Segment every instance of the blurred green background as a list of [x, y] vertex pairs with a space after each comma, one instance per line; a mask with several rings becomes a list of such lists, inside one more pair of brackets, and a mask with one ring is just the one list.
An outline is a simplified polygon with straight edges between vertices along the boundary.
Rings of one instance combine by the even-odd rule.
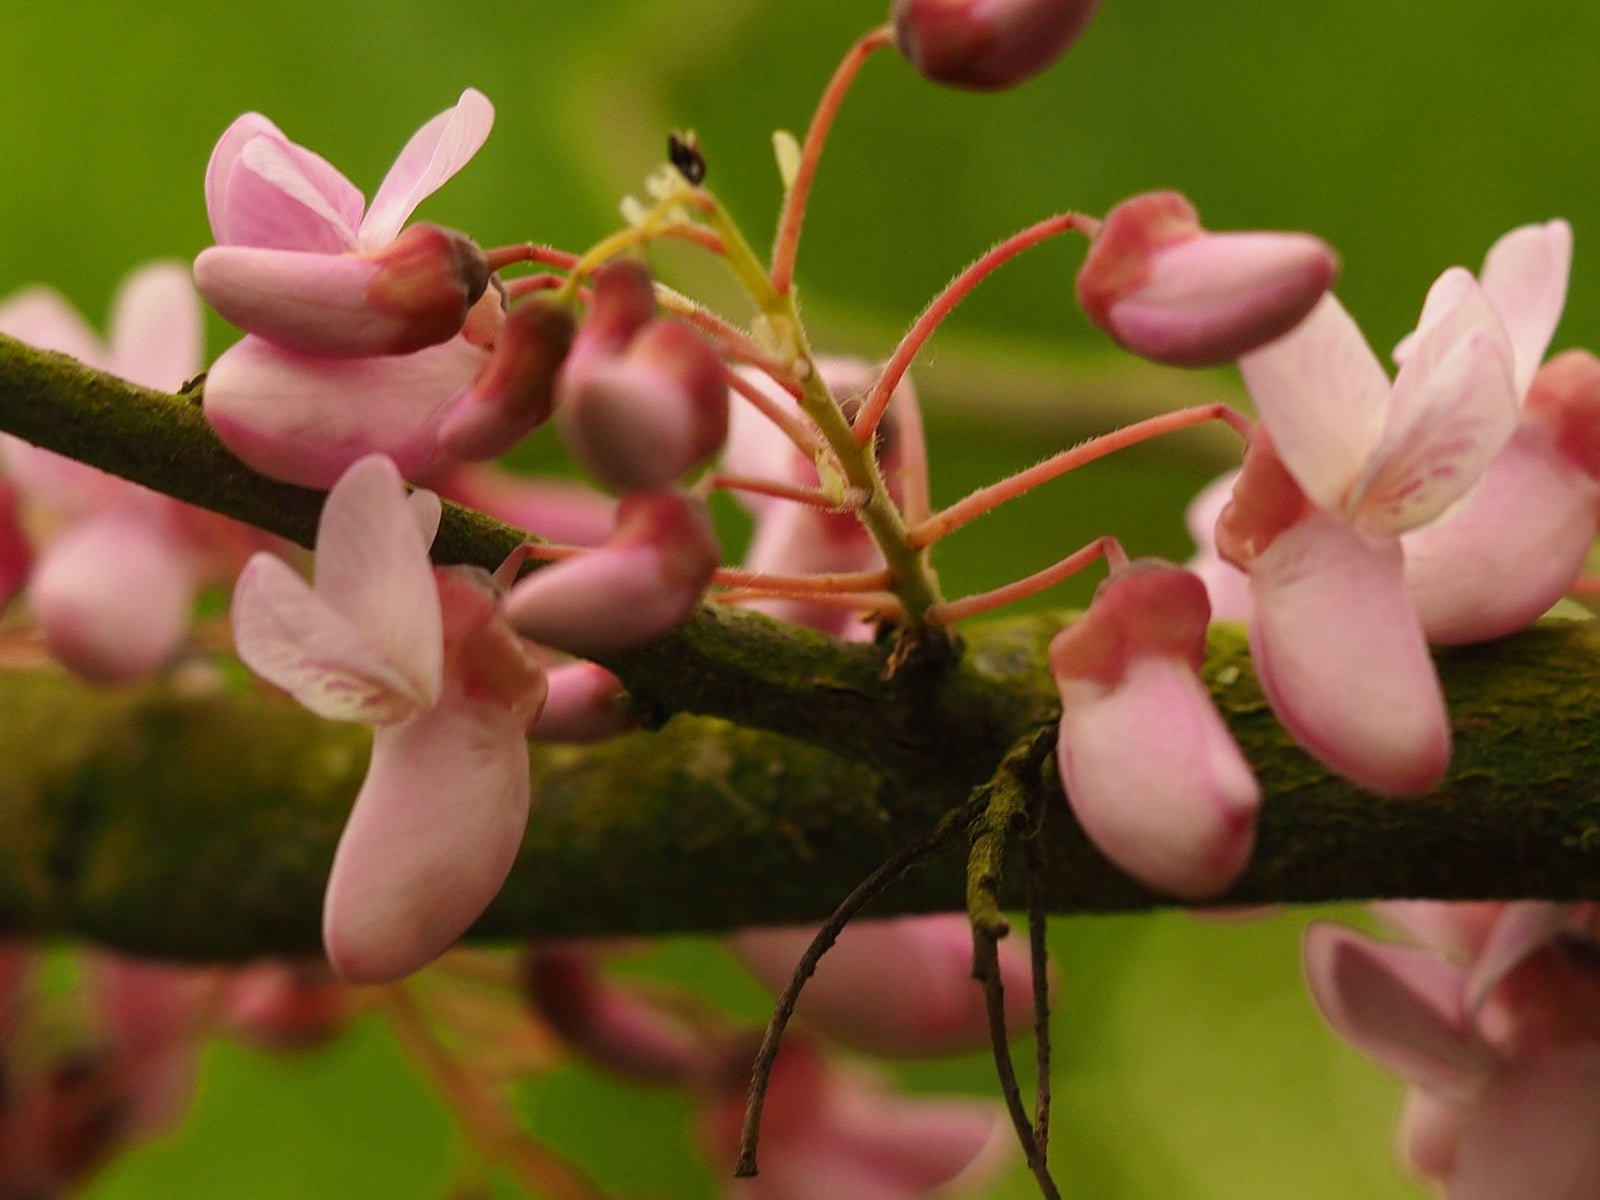
[[[1585, 0], [1525, 5], [1372, 1], [1273, 7], [1237, 0], [1110, 2], [1070, 59], [1048, 76], [1000, 97], [934, 90], [888, 54], [870, 64], [836, 127], [809, 218], [798, 274], [817, 343], [881, 357], [935, 288], [999, 237], [1063, 207], [1098, 212], [1131, 192], [1164, 185], [1186, 190], [1212, 227], [1306, 228], [1327, 237], [1345, 257], [1340, 293], [1382, 353], [1411, 325], [1430, 279], [1453, 262], [1477, 268], [1490, 241], [1513, 225], [1563, 214], [1577, 226], [1576, 272], [1558, 346], [1584, 343], [1600, 317], [1600, 269], [1589, 248], [1600, 217], [1596, 88], [1600, 9]], [[802, 132], [815, 94], [841, 52], [884, 8], [838, 0], [650, 0], [547, 4], [397, 0], [381, 5], [285, 1], [270, 6], [90, 1], [11, 8], [0, 74], [0, 290], [49, 280], [99, 322], [118, 279], [147, 258], [191, 256], [208, 242], [200, 181], [213, 140], [240, 111], [259, 109], [370, 192], [409, 133], [471, 83], [495, 100], [499, 123], [483, 153], [423, 211], [490, 244], [533, 238], [579, 249], [611, 228], [618, 202], [658, 162], [668, 128], [696, 128], [710, 163], [708, 183], [763, 242], [779, 195], [768, 142], [775, 126]], [[1055, 1160], [1067, 1195], [1095, 1200], [1415, 1197], [1388, 1163], [1393, 1086], [1322, 1032], [1297, 981], [1298, 913], [1246, 925], [1200, 924], [1181, 917], [1059, 921], [1055, 939], [1063, 973]], [[195, 1116], [181, 1132], [120, 1161], [91, 1192], [94, 1197], [438, 1197], [453, 1158], [446, 1119], [375, 1027], [363, 1026], [327, 1054], [288, 1063], [221, 1046], [208, 1053]], [[936, 499], [946, 500], [1124, 417], [1237, 390], [1230, 372], [1190, 376], [1130, 364], [1083, 322], [1070, 297], [1080, 245], [1046, 245], [988, 282], [938, 337], [917, 374], [929, 404]], [[1222, 461], [1227, 442], [1202, 437], [1153, 449], [1064, 482], [955, 538], [939, 562], [950, 595], [992, 586], [1110, 530], [1136, 553], [1187, 554], [1180, 504]], [[564, 1068], [522, 1098], [535, 1128], [621, 1193], [712, 1197], [716, 1186], [691, 1154], [684, 1106]], [[655, 951], [642, 970], [695, 983], [754, 1019], [764, 1002], [713, 944], [685, 939]], [[906, 1072], [916, 1088], [989, 1092], [991, 1067], [980, 1058]], [[671, 281], [723, 295], [724, 282], [691, 254], [662, 253], [657, 265]], [[1031, 1195], [1020, 1175], [996, 1196]], [[1085, 585], [1048, 601], [1081, 601]]]

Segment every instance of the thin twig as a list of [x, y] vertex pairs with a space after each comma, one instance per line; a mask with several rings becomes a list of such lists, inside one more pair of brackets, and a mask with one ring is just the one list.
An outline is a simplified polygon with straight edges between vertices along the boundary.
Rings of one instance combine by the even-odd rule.
[[1036, 1081], [1034, 1139], [1040, 1159], [1048, 1160], [1051, 1106], [1051, 1062], [1048, 929], [1048, 916], [1044, 901], [1043, 888], [1046, 866], [1042, 829], [1043, 814], [1042, 791], [1036, 791], [1032, 799], [1036, 815], [1024, 840], [1026, 897], [1030, 945], [1035, 1037]]
[[776, 1005], [752, 1065], [746, 1110], [734, 1176], [751, 1177], [758, 1173], [756, 1159], [762, 1111], [771, 1071], [785, 1029], [793, 1013], [801, 991], [822, 957], [854, 916], [915, 864], [955, 838], [972, 821], [977, 811], [976, 798], [946, 813], [934, 829], [903, 848], [865, 878], [832, 913], [818, 931], [797, 964]]

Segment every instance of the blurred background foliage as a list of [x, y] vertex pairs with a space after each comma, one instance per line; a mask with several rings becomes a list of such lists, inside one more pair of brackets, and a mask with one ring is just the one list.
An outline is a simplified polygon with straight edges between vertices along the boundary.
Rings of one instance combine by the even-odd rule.
[[[1563, 214], [1577, 227], [1576, 273], [1557, 347], [1585, 343], [1600, 316], [1595, 58], [1600, 49], [1600, 7], [1578, 0], [1523, 6], [1473, 0], [1415, 5], [1369, 0], [1276, 8], [1238, 0], [1111, 0], [1074, 54], [1047, 77], [999, 97], [936, 91], [889, 54], [871, 62], [836, 127], [809, 219], [798, 275], [817, 344], [879, 356], [949, 275], [1014, 228], [1069, 206], [1097, 213], [1131, 192], [1168, 185], [1188, 192], [1211, 227], [1307, 228], [1329, 239], [1345, 258], [1340, 293], [1381, 353], [1411, 326], [1429, 281], [1452, 262], [1476, 268], [1491, 241], [1511, 226]], [[145, 259], [191, 256], [209, 241], [200, 183], [213, 140], [238, 113], [257, 108], [370, 191], [414, 127], [475, 84], [497, 103], [498, 128], [473, 164], [422, 211], [492, 244], [532, 238], [579, 249], [611, 228], [618, 202], [659, 161], [668, 128], [696, 128], [710, 163], [708, 182], [763, 243], [780, 193], [768, 141], [776, 126], [802, 133], [814, 97], [842, 51], [884, 8], [848, 0], [599, 0], [592, 4], [425, 0], [228, 6], [191, 0], [90, 0], [9, 9], [0, 77], [0, 290], [48, 280], [100, 322], [117, 280]], [[1055, 938], [1062, 973], [1056, 1164], [1068, 1195], [1110, 1200], [1291, 1196], [1307, 1200], [1417, 1196], [1388, 1165], [1393, 1087], [1322, 1032], [1297, 979], [1298, 913], [1238, 925], [1201, 924], [1179, 916], [1058, 921]], [[177, 1135], [125, 1158], [92, 1189], [93, 1197], [438, 1197], [451, 1173], [448, 1122], [375, 1026], [363, 1025], [329, 1052], [287, 1063], [223, 1045], [208, 1052], [194, 1117]], [[1129, 363], [1082, 321], [1070, 292], [1082, 247], [1062, 240], [1005, 269], [956, 314], [918, 370], [930, 411], [936, 498], [946, 500], [1124, 417], [1238, 390], [1230, 371], [1188, 376]], [[1227, 440], [1199, 437], [1150, 449], [1061, 483], [954, 539], [939, 560], [950, 595], [988, 587], [1111, 530], [1136, 553], [1186, 554], [1182, 501], [1226, 460]], [[523, 1095], [532, 1126], [620, 1193], [711, 1197], [716, 1185], [691, 1154], [687, 1107], [563, 1066]], [[684, 938], [650, 952], [631, 969], [697, 986], [754, 1020], [766, 1002], [713, 943]], [[991, 1067], [979, 1058], [906, 1070], [916, 1088], [990, 1092]], [[674, 283], [725, 297], [724, 280], [690, 253], [670, 252], [656, 265]], [[1031, 1195], [1020, 1174], [997, 1196]], [[1082, 602], [1088, 583], [1046, 601]], [[213, 352], [234, 335], [214, 324]]]

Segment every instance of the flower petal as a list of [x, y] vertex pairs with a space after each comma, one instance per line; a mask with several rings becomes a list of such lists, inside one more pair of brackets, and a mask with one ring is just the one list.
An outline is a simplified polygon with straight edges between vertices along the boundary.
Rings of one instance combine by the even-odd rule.
[[460, 338], [407, 355], [349, 359], [316, 358], [288, 351], [249, 335], [219, 356], [207, 376], [204, 404], [206, 417], [225, 444], [250, 466], [274, 478], [311, 487], [330, 487], [351, 463], [371, 452], [387, 454], [406, 477], [417, 477], [441, 460], [436, 431], [452, 396], [479, 371], [488, 353]]
[[1522, 226], [1503, 235], [1489, 250], [1480, 277], [1485, 294], [1506, 327], [1514, 352], [1516, 393], [1524, 395], [1552, 339], [1565, 302], [1572, 251], [1572, 229], [1566, 221], [1558, 219], [1543, 224]]
[[232, 160], [221, 183], [222, 205], [212, 212], [213, 233], [218, 244], [337, 253], [355, 249], [355, 226], [362, 209], [362, 195], [342, 174], [317, 155], [279, 136], [263, 133], [247, 139], [232, 152]]
[[0, 306], [0, 332], [38, 348], [67, 354], [90, 366], [105, 370], [111, 369], [110, 354], [98, 336], [71, 305], [58, 292], [46, 287], [31, 287], [17, 293]]
[[394, 670], [411, 682], [410, 692], [423, 698], [423, 707], [434, 702], [442, 687], [443, 634], [439, 593], [428, 556], [428, 544], [419, 535], [418, 516], [437, 522], [436, 507], [422, 500], [423, 510], [414, 509], [394, 463], [382, 455], [370, 455], [352, 465], [330, 492], [319, 520], [316, 543], [315, 584], [317, 593], [351, 622]]
[[1462, 975], [1426, 950], [1378, 943], [1341, 926], [1318, 922], [1307, 928], [1303, 945], [1304, 970], [1317, 1006], [1334, 1030], [1362, 1052], [1405, 1079], [1454, 1104], [1469, 1102], [1489, 1078], [1495, 1060], [1472, 1032], [1462, 1004]]
[[375, 194], [358, 233], [361, 247], [371, 249], [393, 240], [417, 206], [464, 166], [484, 143], [493, 124], [494, 107], [481, 92], [468, 87], [455, 106], [431, 119], [408, 141]]
[[370, 767], [336, 851], [324, 907], [323, 936], [329, 959], [337, 973], [354, 982], [383, 982], [403, 977], [443, 953], [473, 923], [499, 890], [514, 861], [526, 823], [530, 796], [528, 759], [522, 720], [496, 701], [470, 700], [455, 685], [438, 704], [413, 720], [376, 730]]
[[1325, 514], [1313, 513], [1278, 535], [1252, 564], [1250, 641], [1260, 682], [1279, 719], [1312, 755], [1362, 787], [1384, 794], [1416, 794], [1433, 787], [1449, 763], [1450, 729], [1442, 692], [1419, 625], [1403, 586], [1403, 559], [1397, 539], [1369, 540]]
[[1457, 308], [1439, 318], [1417, 338], [1396, 380], [1384, 433], [1347, 498], [1342, 513], [1368, 532], [1398, 534], [1433, 520], [1477, 485], [1489, 463], [1515, 431], [1519, 408], [1510, 381], [1510, 349], [1501, 324], [1479, 290], [1467, 290]]
[[328, 719], [374, 724], [405, 720], [429, 702], [430, 697], [393, 665], [350, 619], [331, 605], [280, 559], [265, 552], [254, 555], [241, 573], [234, 592], [231, 613], [236, 652], [253, 671], [292, 694], [301, 705]]
[[1282, 338], [1239, 359], [1240, 370], [1281, 460], [1312, 502], [1326, 511], [1340, 511], [1349, 487], [1355, 482], [1381, 435], [1390, 396], [1389, 380], [1351, 317], [1333, 295], [1325, 295], [1305, 320]]

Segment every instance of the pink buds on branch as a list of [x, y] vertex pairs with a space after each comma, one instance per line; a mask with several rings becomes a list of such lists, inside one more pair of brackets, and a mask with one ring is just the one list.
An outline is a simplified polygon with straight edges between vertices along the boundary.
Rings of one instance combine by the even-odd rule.
[[543, 296], [533, 296], [518, 303], [506, 317], [488, 361], [480, 375], [453, 404], [439, 430], [440, 445], [450, 454], [473, 461], [496, 457], [547, 420], [554, 408], [556, 379], [573, 341], [574, 319], [568, 307]]
[[1100, 0], [895, 0], [890, 14], [898, 48], [918, 72], [934, 82], [971, 90], [990, 91], [1009, 88], [1043, 72], [1065, 53], [1078, 38], [1098, 10]]
[[1271, 232], [1213, 233], [1203, 230], [1193, 205], [1176, 191], [1158, 191], [1128, 199], [1108, 213], [1077, 278], [1078, 299], [1088, 317], [1123, 347], [1153, 361], [1195, 368], [1227, 362], [1288, 332], [1310, 312], [1338, 274], [1338, 258], [1330, 247], [1310, 234]]

